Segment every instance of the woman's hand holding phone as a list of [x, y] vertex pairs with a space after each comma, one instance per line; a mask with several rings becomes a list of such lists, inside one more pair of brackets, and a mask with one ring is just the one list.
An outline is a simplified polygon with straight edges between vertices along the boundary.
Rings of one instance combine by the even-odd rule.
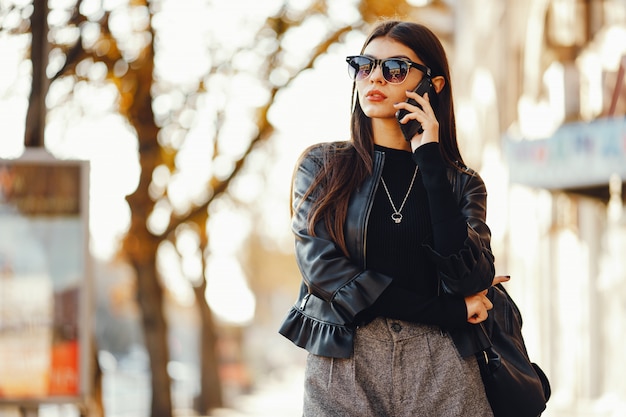
[[430, 78], [424, 77], [417, 86], [415, 90], [406, 92], [407, 98], [405, 102], [393, 104], [397, 108], [396, 117], [405, 139], [411, 143], [413, 150], [426, 143], [433, 142], [438, 142], [438, 129], [439, 125], [433, 110], [433, 106], [436, 107], [438, 97]]

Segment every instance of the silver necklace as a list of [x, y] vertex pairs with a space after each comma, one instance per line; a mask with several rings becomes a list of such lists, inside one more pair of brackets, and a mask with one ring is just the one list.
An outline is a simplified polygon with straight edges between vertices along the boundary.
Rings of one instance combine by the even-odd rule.
[[391, 197], [390, 193], [386, 184], [383, 177], [381, 175], [381, 181], [389, 201], [394, 211], [391, 217], [393, 221], [397, 224], [401, 223], [403, 217], [401, 212], [412, 189], [416, 175], [419, 168], [416, 166], [411, 182], [402, 202], [399, 209], [397, 209]]

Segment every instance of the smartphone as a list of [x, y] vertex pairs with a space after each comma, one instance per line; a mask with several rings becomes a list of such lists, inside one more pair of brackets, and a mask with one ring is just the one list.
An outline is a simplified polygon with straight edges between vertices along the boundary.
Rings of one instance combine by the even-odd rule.
[[[421, 134], [423, 130], [421, 123], [416, 120], [411, 119], [405, 125], [399, 122], [409, 111], [401, 109], [396, 112], [396, 117], [406, 141], [410, 141], [416, 134]], [[431, 108], [436, 109], [437, 105], [437, 94], [429, 77], [423, 77], [422, 79], [414, 91], [421, 96], [428, 92]], [[409, 98], [405, 101], [422, 109], [422, 106], [416, 102], [413, 98]]]

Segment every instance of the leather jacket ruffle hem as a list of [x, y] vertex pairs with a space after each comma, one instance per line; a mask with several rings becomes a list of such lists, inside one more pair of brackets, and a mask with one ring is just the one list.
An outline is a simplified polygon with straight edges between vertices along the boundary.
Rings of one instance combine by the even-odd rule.
[[[346, 142], [333, 142], [316, 145], [303, 154], [296, 169], [293, 182], [293, 204], [292, 230], [295, 236], [295, 255], [302, 277], [302, 282], [298, 298], [281, 325], [279, 332], [298, 346], [316, 355], [346, 359], [352, 355], [354, 334], [358, 325], [355, 321], [357, 314], [371, 306], [392, 281], [391, 277], [366, 268], [365, 259], [367, 222], [381, 175], [385, 157], [384, 152], [374, 151], [373, 172], [350, 197], [344, 232], [349, 258], [331, 240], [322, 222], [315, 225], [315, 237], [308, 233], [307, 219], [315, 194], [304, 197], [321, 166], [324, 153], [346, 146]], [[494, 275], [494, 259], [490, 246], [490, 231], [486, 223], [486, 188], [480, 176], [468, 167], [459, 164], [459, 169], [448, 168], [448, 176], [462, 213], [466, 219], [468, 236], [460, 252], [444, 257], [425, 244], [430, 259], [436, 264], [442, 290], [452, 295], [463, 296], [477, 293], [491, 286]], [[467, 323], [459, 328], [447, 329], [461, 355], [468, 357], [488, 347], [489, 343], [474, 325]]]

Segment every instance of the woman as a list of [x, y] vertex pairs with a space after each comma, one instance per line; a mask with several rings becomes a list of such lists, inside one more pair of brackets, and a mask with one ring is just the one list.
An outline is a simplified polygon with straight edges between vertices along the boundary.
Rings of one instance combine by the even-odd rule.
[[[305, 375], [304, 416], [492, 416], [474, 354], [487, 347], [473, 326], [485, 320], [492, 305], [485, 294], [494, 277], [493, 256], [490, 249], [490, 231], [486, 224], [486, 189], [479, 175], [463, 164], [456, 138], [449, 68], [441, 42], [424, 26], [408, 22], [386, 21], [376, 26], [366, 41], [360, 55], [346, 58], [354, 83], [350, 141], [319, 144], [305, 151], [296, 168], [293, 181], [292, 228], [296, 238], [296, 258], [303, 278], [300, 294], [279, 332], [309, 352]], [[421, 132], [405, 138], [401, 126], [421, 122]], [[433, 86], [423, 97], [412, 91], [423, 80]], [[408, 113], [398, 121], [395, 114], [402, 109]], [[420, 107], [405, 102], [413, 98]]]

